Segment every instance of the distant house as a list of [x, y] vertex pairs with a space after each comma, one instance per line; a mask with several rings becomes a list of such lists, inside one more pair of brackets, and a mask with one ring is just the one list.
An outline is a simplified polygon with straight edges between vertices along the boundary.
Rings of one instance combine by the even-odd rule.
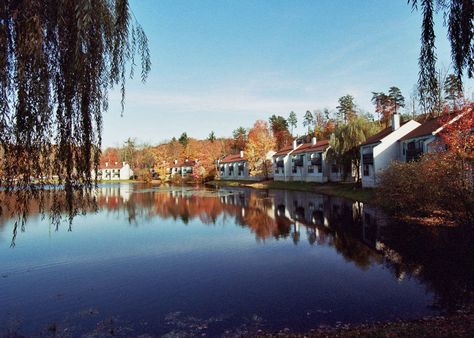
[[228, 155], [224, 158], [218, 162], [219, 172], [220, 178], [224, 180], [241, 179], [249, 179], [249, 174], [248, 163], [244, 156], [244, 152], [240, 151], [238, 154], [234, 154]]
[[169, 172], [170, 176], [179, 175], [182, 177], [185, 177], [192, 174], [193, 172], [193, 167], [200, 161], [196, 160], [192, 160], [186, 159], [183, 161], [174, 160], [170, 165], [169, 168]]
[[316, 182], [341, 181], [343, 176], [342, 168], [334, 162], [329, 160], [328, 151], [330, 148], [328, 140], [317, 141], [314, 136], [311, 141], [312, 142], [299, 144], [294, 140], [292, 146], [286, 147], [277, 152], [273, 157], [274, 180], [279, 181], [293, 181]]
[[[97, 180], [128, 180], [134, 177], [133, 171], [128, 163], [124, 162], [119, 163], [119, 162], [110, 163], [106, 162], [99, 166], [97, 174]], [[93, 172], [93, 177], [95, 174]]]
[[[255, 176], [250, 173], [248, 162], [244, 155], [244, 151], [241, 151], [237, 154], [232, 154], [227, 156], [218, 162], [219, 172], [220, 179], [227, 180], [260, 180], [266, 178], [262, 175]], [[266, 160], [270, 160], [275, 152], [271, 150], [266, 156]]]
[[400, 161], [400, 140], [421, 125], [413, 119], [402, 125], [400, 123], [400, 114], [396, 113], [392, 115], [392, 125], [388, 127], [376, 134], [368, 138], [367, 141], [362, 144], [360, 150], [361, 155], [362, 187], [375, 187], [378, 183], [378, 178], [382, 171], [388, 167], [392, 161]]
[[462, 114], [458, 115], [452, 114], [449, 116], [443, 116], [430, 119], [424, 122], [415, 129], [400, 139], [401, 147], [401, 152], [400, 156], [402, 161], [407, 162], [418, 159], [423, 153], [427, 153], [435, 151], [439, 147], [444, 147], [443, 142], [440, 137], [439, 134], [446, 126], [462, 117]]

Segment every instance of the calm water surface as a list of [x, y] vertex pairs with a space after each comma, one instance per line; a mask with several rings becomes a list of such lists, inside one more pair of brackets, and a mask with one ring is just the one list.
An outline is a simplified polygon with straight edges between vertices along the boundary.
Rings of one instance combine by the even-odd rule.
[[299, 332], [339, 322], [360, 322], [420, 317], [449, 309], [450, 302], [460, 296], [454, 288], [471, 282], [472, 272], [469, 261], [450, 264], [445, 241], [442, 256], [436, 249], [438, 234], [411, 234], [404, 228], [393, 227], [374, 209], [361, 203], [309, 193], [281, 191], [254, 191], [242, 189], [212, 189], [109, 184], [100, 187], [98, 193], [99, 210], [75, 218], [71, 227], [66, 222], [57, 229], [32, 211], [25, 228], [15, 239], [15, 246], [11, 247], [13, 220], [4, 216], [0, 224], [0, 333], [13, 332], [26, 335], [59, 333], [63, 336], [103, 334], [130, 336], [143, 334], [160, 335], [217, 335], [252, 334], [259, 330]]

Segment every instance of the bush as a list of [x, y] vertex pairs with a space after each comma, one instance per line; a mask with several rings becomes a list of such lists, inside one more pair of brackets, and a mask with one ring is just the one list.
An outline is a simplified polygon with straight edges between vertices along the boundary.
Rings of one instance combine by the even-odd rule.
[[448, 152], [426, 154], [419, 161], [406, 163], [394, 162], [385, 170], [381, 176], [379, 187], [376, 192], [376, 203], [389, 213], [397, 215], [418, 216], [431, 216], [436, 212], [440, 212], [459, 223], [474, 226], [474, 184], [472, 174], [472, 165]]

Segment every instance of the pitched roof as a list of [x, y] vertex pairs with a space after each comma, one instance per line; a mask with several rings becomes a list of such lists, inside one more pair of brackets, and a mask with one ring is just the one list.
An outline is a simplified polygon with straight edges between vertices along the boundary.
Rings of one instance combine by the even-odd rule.
[[363, 143], [362, 142], [361, 146], [377, 143], [387, 136], [393, 132], [392, 127], [390, 126], [370, 137]]
[[239, 152], [238, 154], [234, 154], [228, 155], [222, 160], [221, 161], [220, 163], [230, 163], [234, 162], [245, 161], [245, 158], [241, 157]]
[[311, 143], [305, 143], [298, 148], [292, 153], [295, 154], [306, 152], [309, 152], [322, 151], [326, 150], [329, 146], [329, 140], [320, 140], [322, 141], [317, 141], [315, 145]]
[[401, 142], [408, 139], [416, 138], [424, 136], [433, 135], [435, 131], [457, 116], [455, 113], [450, 116], [445, 115], [430, 119], [424, 122], [419, 126], [401, 138]]
[[288, 154], [290, 152], [293, 150], [293, 146], [291, 145], [284, 147], [277, 151], [273, 156], [274, 157]]

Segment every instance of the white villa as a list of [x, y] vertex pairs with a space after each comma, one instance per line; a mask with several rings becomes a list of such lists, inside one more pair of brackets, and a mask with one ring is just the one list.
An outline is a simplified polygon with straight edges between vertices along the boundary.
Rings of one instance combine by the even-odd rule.
[[223, 159], [218, 161], [218, 165], [219, 169], [220, 179], [226, 180], [235, 179], [249, 179], [249, 172], [247, 160], [244, 157], [244, 152], [240, 151], [238, 154], [234, 154], [228, 155]]
[[289, 181], [318, 182], [322, 183], [330, 181], [335, 182], [343, 180], [342, 169], [334, 163], [329, 163], [328, 152], [330, 148], [328, 140], [317, 141], [313, 136], [311, 143], [298, 144], [296, 139], [291, 146], [285, 147], [273, 155], [274, 181]]
[[193, 167], [200, 161], [196, 160], [192, 160], [186, 159], [184, 161], [180, 162], [178, 160], [174, 160], [172, 164], [170, 165], [169, 172], [170, 176], [177, 175], [175, 174], [182, 176], [180, 177], [185, 177], [192, 173], [193, 171]]
[[392, 115], [392, 125], [388, 127], [376, 134], [368, 138], [367, 141], [362, 144], [360, 150], [361, 155], [362, 177], [362, 187], [375, 187], [378, 183], [378, 178], [382, 171], [387, 168], [392, 161], [398, 161], [401, 159], [400, 140], [421, 125], [413, 119], [402, 125], [400, 123], [400, 114], [396, 113]]
[[[250, 173], [247, 160], [244, 156], [244, 151], [241, 151], [237, 154], [232, 154], [227, 156], [223, 159], [218, 161], [219, 173], [220, 179], [225, 180], [259, 180], [264, 179], [263, 175], [256, 176], [252, 176]], [[271, 151], [267, 153], [265, 160], [270, 160], [275, 152]]]
[[[121, 163], [115, 162], [112, 164], [108, 162], [104, 162], [106, 163], [100, 165], [98, 169], [97, 176], [97, 180], [128, 180], [132, 178], [134, 174], [128, 163], [124, 162]], [[95, 172], [93, 172], [93, 177], [95, 176]]]

